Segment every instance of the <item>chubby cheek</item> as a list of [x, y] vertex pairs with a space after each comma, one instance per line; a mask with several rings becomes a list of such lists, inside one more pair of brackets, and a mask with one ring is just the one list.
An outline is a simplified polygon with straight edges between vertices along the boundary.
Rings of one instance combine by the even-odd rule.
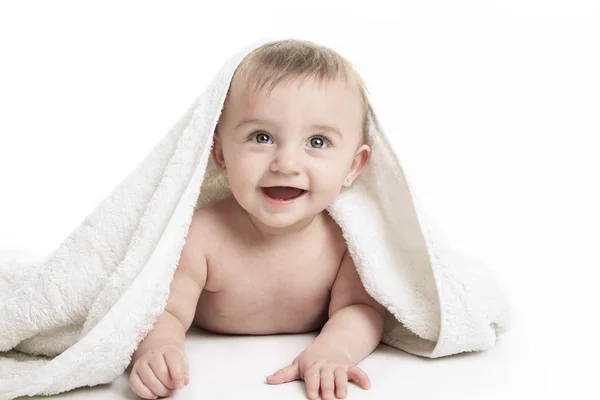
[[334, 200], [341, 190], [345, 176], [345, 172], [338, 168], [336, 169], [330, 167], [326, 168], [313, 169], [311, 179], [311, 194], [314, 200], [320, 204], [326, 206]]
[[227, 161], [227, 166], [229, 183], [233, 193], [237, 195], [242, 196], [257, 189], [258, 183], [262, 175], [260, 160], [250, 157], [244, 157], [233, 155]]

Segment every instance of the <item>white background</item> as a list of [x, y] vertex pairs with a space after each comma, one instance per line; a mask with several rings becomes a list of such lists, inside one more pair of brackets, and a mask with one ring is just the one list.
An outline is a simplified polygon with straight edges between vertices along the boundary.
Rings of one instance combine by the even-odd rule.
[[333, 48], [350, 60], [366, 80], [376, 113], [399, 153], [409, 179], [424, 204], [455, 246], [477, 255], [496, 271], [515, 309], [514, 327], [525, 341], [529, 359], [544, 359], [539, 368], [522, 368], [532, 378], [517, 381], [525, 393], [585, 393], [595, 380], [598, 290], [600, 199], [600, 144], [600, 3], [573, 1], [313, 1], [191, 2], [124, 1], [80, 2], [55, 1], [0, 2], [0, 248], [44, 253], [55, 248], [95, 207], [129, 173], [184, 112], [230, 56], [251, 41], [267, 36], [305, 38]]

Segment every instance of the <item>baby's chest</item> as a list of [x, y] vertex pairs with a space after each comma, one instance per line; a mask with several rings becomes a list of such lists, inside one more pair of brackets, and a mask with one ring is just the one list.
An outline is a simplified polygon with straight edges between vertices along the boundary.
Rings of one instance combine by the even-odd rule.
[[211, 297], [214, 309], [222, 315], [240, 312], [245, 314], [267, 312], [301, 312], [307, 309], [321, 308], [329, 303], [330, 290], [336, 277], [340, 261], [338, 256], [334, 253], [325, 255], [321, 252], [321, 257], [306, 256], [259, 258], [246, 257], [242, 259], [237, 259], [233, 257], [223, 257], [211, 265], [215, 286], [217, 290]]

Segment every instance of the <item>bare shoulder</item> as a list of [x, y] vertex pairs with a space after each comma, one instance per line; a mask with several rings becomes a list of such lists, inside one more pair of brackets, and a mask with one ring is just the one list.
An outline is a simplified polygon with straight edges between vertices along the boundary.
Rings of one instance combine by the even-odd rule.
[[186, 240], [186, 246], [194, 247], [197, 255], [205, 253], [206, 242], [202, 239], [206, 237], [206, 233], [210, 230], [210, 225], [212, 221], [212, 213], [206, 208], [201, 208], [194, 211], [187, 235]]
[[204, 276], [199, 276], [196, 278], [204, 279], [205, 284], [204, 287], [207, 291], [215, 291], [215, 285], [214, 272], [211, 267], [213, 264], [211, 260], [215, 254], [223, 251], [222, 247], [228, 242], [226, 238], [228, 234], [227, 226], [228, 212], [231, 206], [231, 199], [224, 199], [195, 210], [192, 219], [186, 240], [186, 246], [190, 247], [189, 253], [195, 259], [193, 264], [198, 265], [202, 265]]
[[204, 243], [201, 239], [205, 228], [204, 223], [204, 212], [200, 210], [195, 210], [192, 217], [181, 253], [178, 267], [176, 271], [176, 276], [187, 277], [191, 279], [201, 287], [203, 287], [206, 281], [206, 268], [205, 247]]

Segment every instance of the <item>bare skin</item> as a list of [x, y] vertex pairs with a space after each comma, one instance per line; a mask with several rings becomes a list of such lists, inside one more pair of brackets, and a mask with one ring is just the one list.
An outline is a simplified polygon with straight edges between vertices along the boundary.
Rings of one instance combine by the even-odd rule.
[[330, 292], [346, 247], [339, 226], [324, 212], [318, 215], [310, 226], [299, 234], [275, 241], [257, 236], [253, 225], [233, 198], [229, 197], [206, 210], [213, 234], [209, 237], [207, 256], [208, 276], [206, 285], [200, 297], [194, 319], [194, 324], [203, 329], [217, 333], [252, 334], [301, 333], [320, 329], [327, 320]]
[[[276, 87], [270, 96], [246, 96], [243, 84], [234, 78], [232, 94], [216, 133], [212, 154], [214, 163], [228, 179], [233, 195], [194, 213], [182, 253], [170, 287], [170, 293], [165, 310], [133, 355], [130, 382], [131, 389], [142, 398], [165, 397], [189, 383], [189, 369], [184, 347], [185, 334], [192, 324], [215, 333], [255, 334], [303, 333], [321, 329], [314, 342], [289, 364], [266, 378], [273, 385], [304, 379], [309, 399], [316, 399], [320, 392], [325, 400], [347, 397], [348, 381], [356, 381], [363, 390], [371, 387], [367, 375], [356, 365], [373, 351], [381, 339], [385, 310], [364, 289], [339, 227], [324, 210], [336, 197], [343, 186], [349, 187], [369, 159], [370, 147], [361, 142], [360, 108], [352, 92], [342, 83], [333, 81], [322, 87], [310, 81], [297, 85]], [[267, 200], [266, 189], [276, 186], [296, 187], [305, 193], [289, 205], [278, 206]], [[332, 133], [330, 129], [315, 125], [324, 123], [336, 124], [341, 133]], [[244, 119], [267, 119], [271, 122], [242, 123]]]

